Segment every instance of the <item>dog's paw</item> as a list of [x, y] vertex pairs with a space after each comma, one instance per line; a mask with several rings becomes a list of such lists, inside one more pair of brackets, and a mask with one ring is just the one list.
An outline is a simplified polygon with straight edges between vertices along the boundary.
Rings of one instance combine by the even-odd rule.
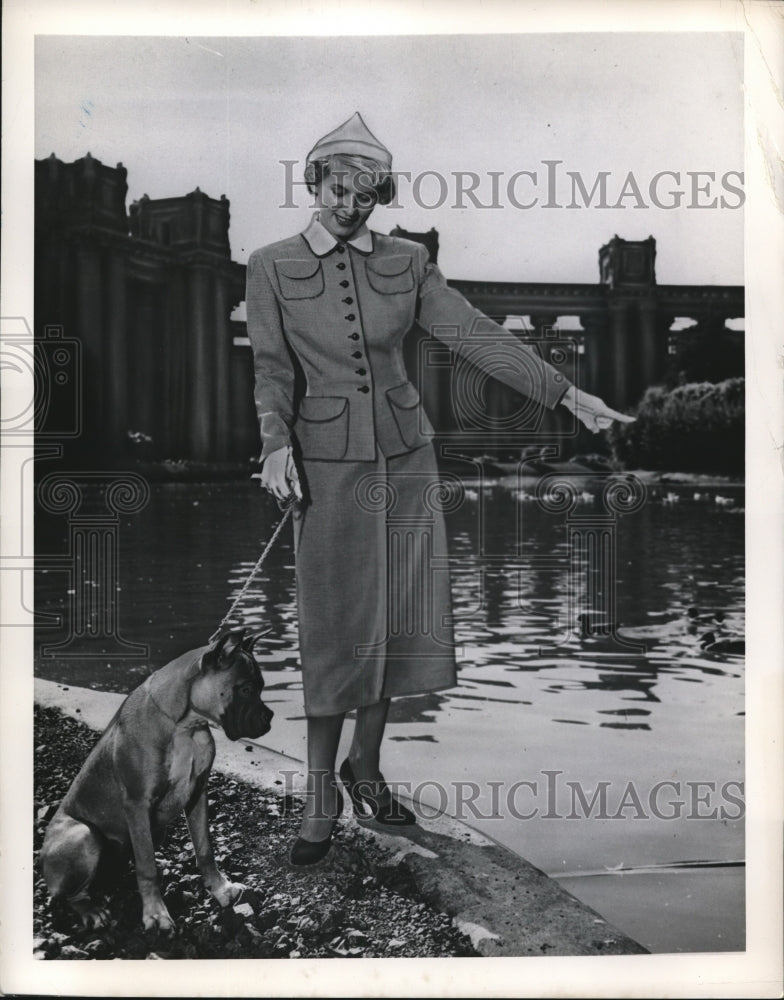
[[224, 879], [220, 884], [208, 887], [210, 892], [220, 905], [224, 907], [228, 906], [233, 903], [239, 898], [246, 888], [245, 884], [234, 882]]
[[175, 924], [162, 900], [149, 904], [145, 904], [142, 917], [143, 925], [145, 930], [157, 930], [167, 934], [175, 932]]

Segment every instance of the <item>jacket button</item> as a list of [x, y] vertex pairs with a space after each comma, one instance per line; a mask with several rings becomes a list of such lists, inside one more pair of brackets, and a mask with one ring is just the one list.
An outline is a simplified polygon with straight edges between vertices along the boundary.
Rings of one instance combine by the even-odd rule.
[[355, 373], [361, 376], [363, 376], [367, 373], [365, 368], [359, 368], [355, 370]]
[[362, 357], [362, 353], [358, 351], [354, 351], [351, 356], [355, 359], [359, 359]]
[[353, 333], [349, 335], [349, 339], [351, 339], [355, 341], [359, 340], [359, 335], [357, 332], [353, 332]]
[[346, 266], [345, 262], [340, 262], [336, 264], [338, 270], [345, 270]]
[[345, 304], [351, 305], [354, 301], [352, 297], [346, 297], [341, 301]]
[[340, 243], [337, 247], [337, 252], [341, 254], [345, 253], [345, 246], [341, 244]]
[[368, 393], [369, 391], [369, 387], [364, 385], [359, 387], [358, 387], [357, 391], [363, 392], [364, 393]]
[[356, 318], [355, 314], [351, 313], [350, 313], [345, 316], [346, 321], [347, 320], [353, 322]]
[[349, 281], [345, 279], [341, 280], [339, 284], [342, 288], [346, 288], [349, 287]]

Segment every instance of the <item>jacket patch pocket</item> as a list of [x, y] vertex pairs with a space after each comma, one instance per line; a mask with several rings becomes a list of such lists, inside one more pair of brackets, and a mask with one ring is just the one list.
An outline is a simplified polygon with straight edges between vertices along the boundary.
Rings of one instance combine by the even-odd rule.
[[414, 279], [412, 269], [412, 259], [410, 255], [395, 255], [386, 257], [370, 258], [366, 259], [366, 265], [368, 280], [372, 288], [376, 291], [383, 294], [395, 294], [407, 292], [414, 288]]
[[305, 396], [300, 402], [297, 422], [294, 429], [300, 445], [302, 458], [340, 461], [347, 452], [349, 423], [348, 402], [347, 397]]
[[420, 405], [420, 396], [414, 385], [409, 382], [386, 390], [386, 395], [401, 437], [405, 445], [410, 448], [414, 448], [424, 445], [432, 439], [434, 432], [425, 412]]
[[276, 273], [283, 297], [287, 299], [300, 299], [316, 297], [323, 293], [324, 285], [323, 274], [320, 259], [283, 259], [274, 261]]

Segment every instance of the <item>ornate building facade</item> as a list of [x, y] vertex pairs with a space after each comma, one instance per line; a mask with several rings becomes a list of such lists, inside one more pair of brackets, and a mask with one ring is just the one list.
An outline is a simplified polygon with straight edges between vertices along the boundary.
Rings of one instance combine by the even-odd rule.
[[35, 335], [44, 336], [47, 327], [63, 327], [64, 335], [81, 340], [83, 432], [77, 450], [103, 456], [126, 455], [134, 440], [147, 442], [146, 453], [157, 458], [186, 458], [208, 461], [250, 456], [257, 449], [247, 353], [233, 348], [232, 310], [244, 297], [245, 267], [231, 260], [229, 241], [229, 200], [211, 198], [198, 190], [179, 198], [152, 200], [145, 196], [126, 211], [127, 180], [124, 166], [107, 167], [89, 155], [68, 165], [53, 157], [36, 162], [35, 269]]

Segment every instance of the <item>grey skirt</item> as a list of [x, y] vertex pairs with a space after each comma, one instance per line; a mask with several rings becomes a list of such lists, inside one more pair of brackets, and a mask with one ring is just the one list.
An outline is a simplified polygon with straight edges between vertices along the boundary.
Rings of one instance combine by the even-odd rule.
[[300, 466], [306, 502], [295, 514], [294, 533], [299, 634], [305, 709], [307, 716], [332, 715], [375, 703], [384, 698], [428, 692], [455, 686], [456, 678], [448, 557], [444, 515], [451, 498], [440, 481], [433, 448], [429, 444], [404, 455], [361, 462], [303, 460]]

